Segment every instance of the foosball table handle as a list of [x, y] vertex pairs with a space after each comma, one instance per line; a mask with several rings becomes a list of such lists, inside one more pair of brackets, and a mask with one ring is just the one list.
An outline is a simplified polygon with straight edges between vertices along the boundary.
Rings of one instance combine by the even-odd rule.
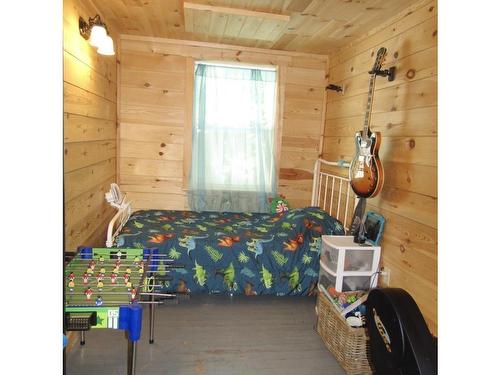
[[129, 305], [123, 305], [119, 307], [119, 312], [118, 329], [126, 330], [128, 333], [129, 340], [134, 341], [138, 341], [140, 338], [142, 322], [142, 307], [138, 304], [133, 304]]

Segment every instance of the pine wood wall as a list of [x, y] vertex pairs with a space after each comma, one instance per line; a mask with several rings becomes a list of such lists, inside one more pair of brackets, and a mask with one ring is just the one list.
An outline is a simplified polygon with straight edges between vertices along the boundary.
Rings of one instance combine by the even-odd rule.
[[278, 125], [282, 140], [278, 152], [280, 156], [279, 192], [285, 195], [294, 207], [303, 206], [310, 204], [313, 166], [319, 152], [320, 137], [323, 128], [327, 56], [284, 52], [222, 45], [122, 35], [121, 41], [119, 111], [119, 184], [133, 203], [134, 209], [162, 208], [167, 209], [187, 209], [186, 182], [189, 166], [191, 134], [190, 130], [194, 71], [193, 64], [196, 59], [231, 61], [258, 64], [273, 64], [279, 67], [280, 83], [279, 87], [281, 100], [278, 104], [280, 111]]
[[382, 46], [387, 47], [388, 53], [384, 67], [396, 66], [396, 79], [391, 83], [385, 78], [377, 77], [371, 124], [371, 129], [383, 133], [380, 155], [385, 171], [385, 184], [381, 193], [376, 197], [367, 201], [367, 210], [374, 210], [384, 215], [387, 221], [382, 244], [382, 265], [390, 269], [390, 286], [403, 288], [411, 294], [419, 306], [432, 332], [437, 335], [437, 6], [436, 1], [424, 1], [419, 3], [330, 56], [329, 83], [342, 84], [346, 87], [344, 94], [328, 92], [323, 156], [330, 160], [351, 160], [354, 150], [353, 137], [356, 131], [362, 129], [368, 89], [369, 71], [373, 65], [376, 52]]
[[[63, 4], [64, 22], [64, 88], [64, 206], [65, 228], [65, 250], [74, 252], [79, 245], [100, 246], [104, 245], [106, 224], [113, 214], [113, 210], [105, 203], [104, 195], [116, 178], [116, 112], [117, 104], [116, 92], [117, 88], [116, 57], [99, 55], [79, 33], [78, 20], [81, 15], [85, 20], [98, 14], [91, 1], [65, 0]], [[118, 30], [108, 23], [107, 25], [116, 44]]]

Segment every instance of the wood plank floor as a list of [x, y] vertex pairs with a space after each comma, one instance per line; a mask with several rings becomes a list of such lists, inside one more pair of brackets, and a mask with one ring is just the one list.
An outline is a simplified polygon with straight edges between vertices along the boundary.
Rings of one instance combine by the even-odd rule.
[[[314, 329], [316, 319], [314, 311], [315, 299], [310, 297], [282, 297], [262, 296], [250, 297], [206, 295], [195, 295], [187, 300], [181, 300], [177, 305], [163, 305], [156, 310], [155, 341], [151, 346], [148, 342], [149, 337], [148, 308], [144, 308], [143, 328], [137, 351], [137, 375], [155, 374], [184, 375], [216, 374], [221, 375], [238, 374], [247, 375], [290, 374], [314, 374], [345, 375], [344, 371], [324, 345], [321, 339]], [[127, 345], [123, 330], [93, 330], [86, 333], [86, 345], [80, 346], [78, 340], [79, 335], [75, 335], [76, 341], [66, 353], [66, 375], [126, 374]]]

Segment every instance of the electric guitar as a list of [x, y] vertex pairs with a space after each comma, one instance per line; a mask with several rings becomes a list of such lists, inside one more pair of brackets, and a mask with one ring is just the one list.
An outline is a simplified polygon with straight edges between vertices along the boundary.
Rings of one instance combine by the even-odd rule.
[[356, 195], [363, 198], [371, 198], [376, 196], [380, 191], [383, 185], [384, 179], [384, 173], [382, 165], [378, 155], [381, 141], [381, 136], [380, 132], [371, 132], [369, 126], [373, 99], [376, 71], [380, 71], [381, 66], [386, 55], [386, 48], [383, 47], [378, 50], [375, 63], [370, 73], [371, 75], [370, 79], [368, 97], [363, 130], [355, 134], [355, 141], [356, 151], [351, 163], [349, 173], [351, 186]]

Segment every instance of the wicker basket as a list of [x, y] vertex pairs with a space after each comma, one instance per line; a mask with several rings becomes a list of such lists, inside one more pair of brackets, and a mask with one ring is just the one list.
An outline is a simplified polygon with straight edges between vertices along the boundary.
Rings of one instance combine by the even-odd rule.
[[367, 330], [364, 328], [353, 328], [348, 325], [345, 320], [323, 293], [319, 292], [317, 300], [317, 311], [318, 317], [317, 330], [328, 349], [336, 358], [348, 375], [370, 375], [373, 373], [371, 369], [370, 350]]

